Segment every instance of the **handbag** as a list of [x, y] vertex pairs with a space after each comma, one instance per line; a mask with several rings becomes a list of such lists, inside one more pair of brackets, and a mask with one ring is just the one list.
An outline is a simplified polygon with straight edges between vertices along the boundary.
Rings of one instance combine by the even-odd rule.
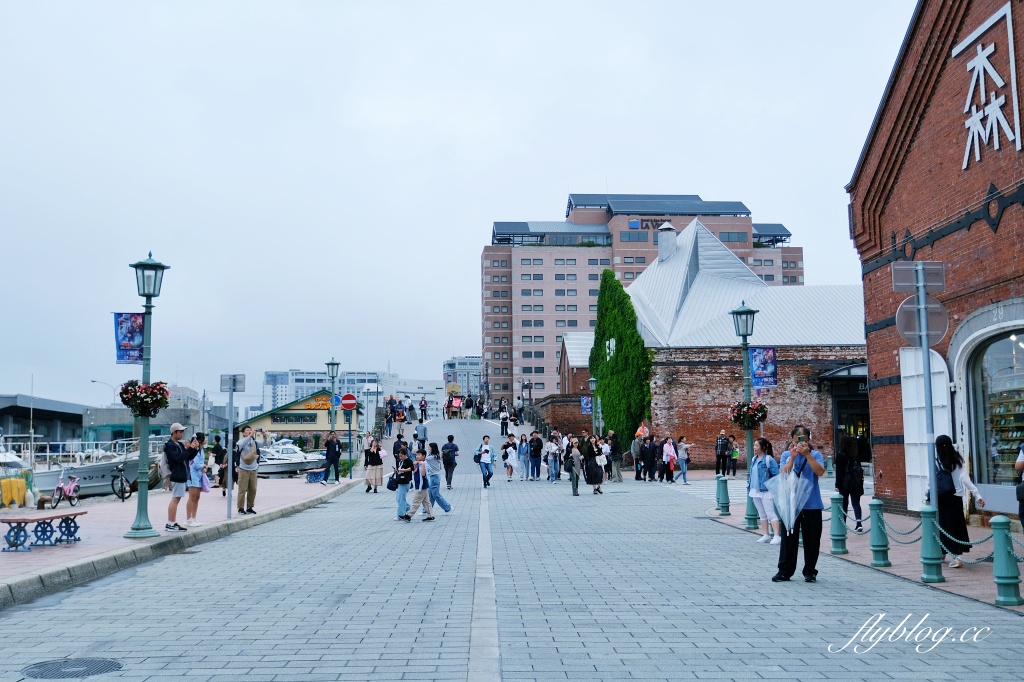
[[393, 475], [389, 477], [389, 478], [386, 484], [387, 489], [391, 491], [397, 491], [399, 485], [396, 477]]
[[607, 462], [607, 458], [605, 455], [601, 454], [596, 457], [597, 464], [602, 467], [606, 466]]
[[241, 461], [247, 465], [250, 465], [256, 462], [259, 456], [259, 451], [254, 439], [251, 448], [241, 455]]
[[202, 473], [200, 481], [200, 489], [202, 493], [210, 492], [211, 488], [211, 483], [206, 473]]
[[955, 494], [955, 487], [951, 472], [940, 466], [936, 470], [936, 480], [937, 496], [938, 500], [943, 500]]

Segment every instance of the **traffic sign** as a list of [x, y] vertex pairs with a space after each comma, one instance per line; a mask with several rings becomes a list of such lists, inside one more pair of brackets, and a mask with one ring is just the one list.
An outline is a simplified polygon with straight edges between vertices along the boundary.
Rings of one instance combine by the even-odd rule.
[[220, 376], [221, 392], [245, 392], [245, 374], [223, 374]]
[[356, 408], [357, 400], [355, 394], [348, 393], [341, 397], [341, 407], [346, 410], [351, 410]]
[[[920, 345], [918, 319], [918, 296], [914, 295], [905, 299], [898, 308], [896, 315], [896, 326], [902, 338], [911, 345]], [[949, 325], [948, 313], [940, 301], [933, 297], [926, 295], [926, 308], [928, 332], [927, 341], [929, 346], [935, 345], [946, 335]]]
[[338, 407], [341, 403], [341, 397], [335, 394], [336, 395], [332, 395], [331, 400], [331, 405], [334, 407]]
[[941, 293], [945, 291], [945, 266], [944, 262], [920, 261], [911, 261], [907, 262], [895, 262], [892, 266], [893, 292], [908, 292], [913, 293], [917, 292], [917, 272], [919, 267], [923, 270], [925, 287], [927, 293]]

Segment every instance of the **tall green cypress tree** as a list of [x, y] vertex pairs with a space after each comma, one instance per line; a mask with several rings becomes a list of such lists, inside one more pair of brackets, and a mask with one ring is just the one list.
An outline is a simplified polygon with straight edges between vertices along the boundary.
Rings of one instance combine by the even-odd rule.
[[590, 374], [598, 381], [595, 398], [600, 395], [606, 430], [614, 430], [626, 443], [630, 440], [642, 421], [650, 414], [650, 387], [651, 355], [637, 330], [637, 317], [628, 294], [609, 268], [603, 271], [599, 293], [594, 345], [589, 358]]

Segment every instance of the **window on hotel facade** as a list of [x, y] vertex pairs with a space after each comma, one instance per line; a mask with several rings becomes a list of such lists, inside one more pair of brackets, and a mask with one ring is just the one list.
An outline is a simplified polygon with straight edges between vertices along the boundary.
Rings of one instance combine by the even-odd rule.
[[521, 259], [521, 266], [529, 266], [531, 263], [531, 259], [526, 258], [528, 259]]
[[504, 260], [501, 260], [500, 263], [500, 267], [508, 267], [508, 261]]
[[765, 267], [766, 266], [773, 266], [774, 264], [774, 260], [772, 259], [764, 259], [763, 263]]
[[790, 279], [789, 276], [783, 276], [782, 280], [784, 284], [785, 283], [789, 283]]
[[509, 291], [507, 290], [502, 290], [500, 293], [502, 298], [508, 298], [509, 296]]
[[522, 342], [527, 343], [533, 342], [532, 341], [532, 336], [522, 336]]
[[566, 277], [565, 274], [555, 274], [555, 276], [554, 277], [556, 281], [564, 281]]
[[568, 327], [577, 327], [578, 325], [578, 321], [574, 319], [571, 319], [567, 321], [568, 325]]
[[509, 307], [507, 306], [501, 306], [501, 308], [500, 312], [503, 313], [508, 313], [509, 311]]
[[499, 383], [495, 383], [493, 386], [494, 390], [501, 390], [501, 384]]
[[555, 339], [556, 343], [561, 343], [563, 338], [562, 336], [556, 336]]
[[533, 289], [533, 296], [542, 296], [544, 295], [542, 289]]
[[580, 243], [581, 235], [571, 234], [549, 234], [547, 240], [549, 245], [575, 245]]
[[623, 263], [628, 264], [634, 263], [634, 258], [632, 257], [624, 257], [623, 259]]
[[597, 310], [597, 305], [595, 304], [593, 304], [589, 306], [589, 311], [592, 312], [596, 312]]
[[530, 274], [528, 273], [524, 273], [522, 274], [521, 275], [521, 280], [528, 281], [532, 279]]
[[790, 261], [789, 263], [789, 267], [795, 269], [797, 266], [797, 262], [793, 261]]
[[774, 275], [770, 274], [767, 274], [763, 276], [764, 281], [768, 282], [773, 281], [774, 281]]
[[535, 351], [534, 354], [534, 358], [540, 359], [544, 358], [544, 351]]
[[648, 242], [648, 232], [620, 232], [620, 242]]
[[521, 373], [526, 374], [532, 374], [533, 372], [533, 368], [531, 367], [522, 367], [521, 369]]
[[503, 282], [508, 282], [508, 276], [504, 275], [503, 274], [500, 278], [500, 281]]
[[975, 456], [975, 482], [979, 484], [1004, 485], [1009, 486], [1015, 485], [1019, 479], [1014, 467], [1024, 436], [1024, 328], [1008, 333], [1003, 333], [978, 349], [970, 360], [970, 391], [969, 400], [973, 402], [974, 425], [971, 431], [974, 436], [974, 451], [988, 456]]
[[588, 279], [592, 281], [597, 281], [600, 279], [600, 275], [597, 273], [590, 273], [592, 274], [588, 274]]
[[555, 259], [554, 262], [555, 265], [564, 265], [565, 263], [565, 259]]
[[556, 327], [566, 327], [566, 320], [556, 320]]
[[534, 367], [534, 373], [537, 374], [543, 374], [544, 372], [544, 367]]
[[788, 267], [788, 262], [786, 261], [781, 261], [781, 266], [783, 269], [787, 269]]
[[555, 289], [555, 296], [558, 297], [564, 297], [565, 295], [565, 289]]
[[493, 268], [494, 267], [499, 267], [499, 261], [497, 260], [493, 260], [491, 264]]
[[589, 326], [592, 327], [596, 327], [596, 321], [595, 319], [591, 319], [589, 322]]
[[533, 274], [532, 278], [534, 281], [538, 281], [543, 280], [543, 274]]
[[589, 291], [589, 295], [592, 296], [598, 296], [599, 294], [599, 289], [590, 289]]
[[604, 259], [599, 259], [600, 265], [610, 265], [610, 259], [602, 258]]
[[566, 310], [566, 306], [563, 304], [559, 304], [555, 306], [555, 311], [557, 312], [561, 312]]
[[760, 259], [752, 259], [752, 265], [757, 266], [761, 266], [762, 264], [762, 260]]
[[531, 351], [523, 351], [522, 353], [522, 357], [528, 359], [533, 357], [533, 352]]
[[588, 259], [588, 265], [598, 265], [598, 259]]
[[509, 324], [507, 321], [503, 321], [500, 325], [500, 328], [506, 329], [509, 328]]
[[543, 320], [534, 320], [534, 327], [543, 327], [544, 325]]
[[544, 382], [534, 382], [533, 385], [534, 389], [541, 390], [545, 388], [545, 386]]
[[541, 259], [533, 259], [532, 264], [535, 265], [543, 265], [543, 260]]
[[747, 242], [747, 236], [745, 232], [721, 232], [719, 236], [720, 242]]
[[532, 324], [532, 320], [527, 320], [525, 319], [521, 321], [521, 326], [525, 328], [526, 327], [532, 327], [533, 323]]
[[646, 257], [636, 257], [635, 263], [642, 264], [646, 263]]
[[521, 296], [531, 296], [531, 290], [529, 289], [522, 289], [521, 292]]
[[567, 308], [568, 311], [577, 311], [577, 308], [578, 306], [574, 304], [570, 305], [568, 305]]
[[544, 336], [534, 336], [534, 342], [537, 343], [543, 343], [544, 341]]
[[634, 279], [634, 273], [630, 272], [626, 272], [625, 274], [624, 272], [624, 278], [627, 279]]
[[566, 291], [566, 295], [572, 297], [577, 296], [577, 290], [575, 289], [569, 289], [567, 290]]
[[526, 312], [532, 312], [532, 305], [521, 305], [521, 311]]
[[577, 277], [578, 276], [574, 273], [567, 273], [566, 277], [568, 281], [576, 281]]
[[534, 305], [534, 310], [535, 312], [539, 312], [543, 311], [544, 307], [543, 305]]
[[573, 259], [566, 259], [566, 264], [569, 265], [576, 265], [576, 259], [572, 258]]
[[502, 352], [501, 355], [501, 359], [509, 359], [509, 355], [508, 352]]

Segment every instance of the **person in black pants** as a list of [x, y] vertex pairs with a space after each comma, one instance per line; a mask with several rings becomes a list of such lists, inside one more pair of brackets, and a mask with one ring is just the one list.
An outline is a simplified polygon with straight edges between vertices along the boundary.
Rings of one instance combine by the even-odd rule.
[[715, 443], [716, 467], [715, 473], [725, 475], [727, 472], [728, 461], [731, 456], [731, 448], [729, 440], [726, 436], [726, 432], [723, 428]]
[[336, 484], [340, 483], [341, 479], [339, 466], [340, 464], [340, 445], [335, 431], [331, 431], [326, 442], [326, 463], [324, 471], [324, 476], [320, 483], [326, 486], [333, 465]]
[[796, 425], [791, 432], [794, 444], [782, 455], [781, 473], [790, 472], [802, 478], [808, 478], [811, 482], [811, 493], [790, 530], [780, 518], [781, 543], [777, 574], [771, 578], [773, 582], [789, 581], [796, 571], [799, 544], [802, 530], [804, 561], [803, 574], [805, 582], [812, 583], [816, 581], [817, 571], [816, 566], [821, 542], [823, 505], [817, 477], [824, 475], [824, 456], [812, 448], [810, 442], [811, 432], [803, 425]]
[[442, 458], [442, 462], [445, 472], [447, 489], [452, 489], [452, 482], [454, 471], [457, 465], [457, 458], [459, 451], [458, 445], [454, 443], [454, 435], [448, 435], [447, 442], [441, 447]]
[[655, 481], [658, 475], [659, 449], [657, 444], [652, 434], [644, 437], [641, 449], [641, 456], [643, 460], [643, 470], [641, 473], [641, 481], [646, 477], [649, 482]]

